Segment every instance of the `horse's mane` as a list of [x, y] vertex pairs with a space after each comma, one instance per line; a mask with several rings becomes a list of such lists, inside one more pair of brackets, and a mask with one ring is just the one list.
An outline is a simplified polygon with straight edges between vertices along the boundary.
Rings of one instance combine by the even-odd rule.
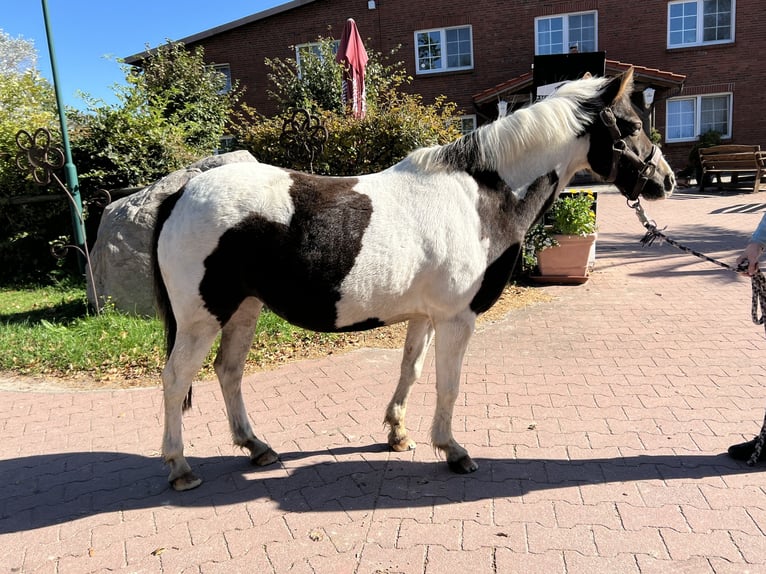
[[522, 153], [529, 153], [542, 146], [549, 150], [571, 142], [573, 138], [583, 133], [585, 126], [591, 122], [597, 110], [596, 98], [609, 80], [605, 78], [589, 78], [563, 84], [551, 95], [545, 99], [520, 109], [505, 117], [485, 125], [453, 142], [443, 145], [423, 148], [413, 151], [407, 158], [421, 169], [434, 171], [453, 169], [471, 171], [493, 171], [503, 164], [511, 161]]

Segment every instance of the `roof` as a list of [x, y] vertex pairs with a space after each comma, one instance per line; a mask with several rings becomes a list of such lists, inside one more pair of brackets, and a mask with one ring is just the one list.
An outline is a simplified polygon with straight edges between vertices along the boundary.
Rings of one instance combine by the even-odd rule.
[[[294, 0], [251, 15], [195, 34], [175, 41], [185, 44], [195, 43], [205, 39], [246, 25], [314, 2], [316, 0]], [[125, 58], [125, 62], [132, 65], [144, 60], [154, 49], [135, 54]]]
[[[681, 87], [686, 80], [686, 76], [672, 72], [633, 64], [625, 63], [616, 60], [606, 59], [606, 74], [614, 74], [623, 72], [632, 67], [634, 71], [634, 77], [640, 82], [668, 88]], [[533, 85], [533, 73], [530, 71], [473, 95], [473, 99], [478, 105], [492, 102], [505, 94], [517, 93]]]
[[620, 62], [621, 61], [606, 59], [606, 69], [607, 73], [619, 73], [627, 70], [632, 67], [634, 70], [634, 77], [639, 81], [663, 87], [678, 87], [682, 86], [686, 79], [686, 75], [638, 65]]

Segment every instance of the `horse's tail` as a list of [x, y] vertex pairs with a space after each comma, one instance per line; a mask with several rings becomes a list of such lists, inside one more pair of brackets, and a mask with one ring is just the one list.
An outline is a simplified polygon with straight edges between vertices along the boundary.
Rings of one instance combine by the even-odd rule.
[[[172, 212], [177, 202], [182, 196], [184, 188], [163, 199], [158, 209], [153, 235], [151, 256], [152, 264], [154, 293], [156, 309], [164, 327], [166, 347], [166, 359], [170, 356], [175, 344], [177, 324], [166, 286], [163, 279], [158, 258], [158, 245], [160, 236], [165, 223]], [[187, 411], [192, 406], [192, 390], [190, 385], [189, 391], [183, 403], [182, 410]]]

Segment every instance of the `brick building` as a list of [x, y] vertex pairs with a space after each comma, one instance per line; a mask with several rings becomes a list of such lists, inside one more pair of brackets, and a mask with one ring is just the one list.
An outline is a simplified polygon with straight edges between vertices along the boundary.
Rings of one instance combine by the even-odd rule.
[[[296, 0], [180, 40], [189, 46], [204, 45], [206, 59], [246, 87], [245, 101], [267, 116], [275, 110], [267, 95], [268, 83], [264, 58], [296, 57], [296, 47], [312, 43], [320, 36], [339, 38], [346, 18], [354, 18], [368, 48], [385, 54], [398, 45], [397, 59], [403, 61], [413, 80], [410, 88], [429, 101], [441, 93], [457, 103], [465, 115], [464, 126], [477, 126], [498, 116], [498, 102], [507, 102], [509, 110], [530, 101], [535, 89], [532, 68], [536, 55], [605, 52], [607, 75], [634, 65], [637, 91], [635, 102], [649, 124], [661, 133], [663, 150], [678, 170], [686, 165], [688, 154], [700, 133], [712, 128], [722, 133], [725, 142], [766, 145], [766, 68], [761, 57], [766, 51], [766, 27], [760, 23], [764, 0], [643, 0], [635, 3], [622, 0], [493, 0], [414, 2], [407, 0]], [[141, 53], [127, 60], [140, 62]]]

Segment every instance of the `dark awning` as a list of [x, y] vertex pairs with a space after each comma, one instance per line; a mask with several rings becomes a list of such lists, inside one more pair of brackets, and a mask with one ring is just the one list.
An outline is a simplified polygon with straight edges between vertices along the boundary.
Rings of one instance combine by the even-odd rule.
[[[650, 85], [662, 88], [681, 88], [687, 76], [668, 71], [606, 59], [606, 75], [614, 75], [625, 71], [632, 67], [634, 71], [634, 82], [641, 85]], [[509, 98], [515, 94], [528, 93], [533, 85], [533, 73], [530, 71], [473, 95], [473, 100], [478, 106], [494, 102], [500, 99]]]

